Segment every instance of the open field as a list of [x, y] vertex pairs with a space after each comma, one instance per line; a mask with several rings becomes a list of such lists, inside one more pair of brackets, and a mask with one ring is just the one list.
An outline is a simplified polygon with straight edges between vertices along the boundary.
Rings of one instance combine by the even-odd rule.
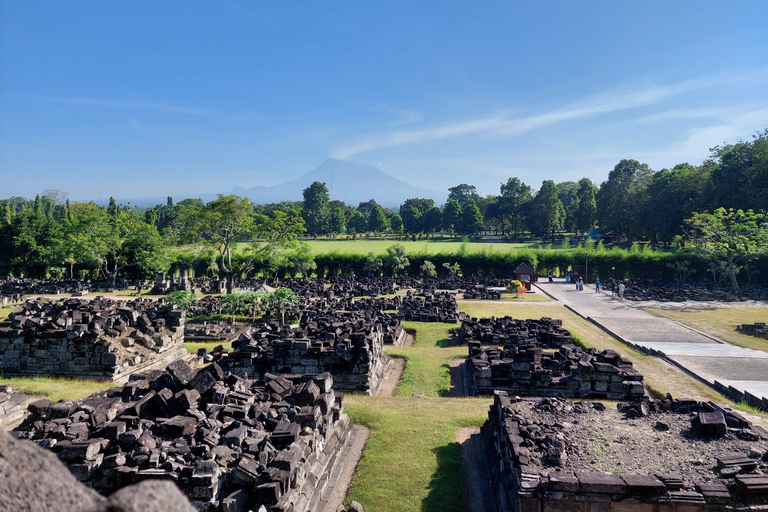
[[746, 348], [768, 352], [768, 340], [742, 334], [736, 332], [736, 326], [740, 324], [751, 324], [761, 322], [768, 323], [768, 304], [760, 306], [742, 307], [734, 306], [690, 309], [684, 308], [675, 309], [641, 308], [654, 315], [670, 319], [716, 337], [724, 341]]
[[64, 399], [80, 399], [102, 390], [108, 389], [116, 385], [111, 380], [107, 381], [98, 381], [83, 379], [76, 379], [45, 377], [6, 377], [0, 376], [0, 386], [5, 385], [9, 385], [20, 392], [31, 395], [41, 395], [53, 401], [58, 401]]
[[381, 240], [311, 240], [307, 242], [313, 254], [321, 254], [333, 252], [355, 254], [367, 254], [371, 251], [375, 254], [386, 254], [388, 247], [397, 244], [403, 245], [408, 253], [422, 253], [431, 254], [444, 253], [448, 254], [457, 252], [464, 246], [469, 253], [487, 252], [494, 253], [505, 253], [517, 249], [528, 248], [535, 244], [521, 243], [478, 243], [468, 242], [464, 244], [459, 241], [435, 241], [431, 240], [413, 241]]

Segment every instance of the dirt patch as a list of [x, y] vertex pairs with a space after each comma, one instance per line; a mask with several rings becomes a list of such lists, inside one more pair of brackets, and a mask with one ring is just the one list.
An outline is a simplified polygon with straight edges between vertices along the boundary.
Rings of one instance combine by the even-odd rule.
[[344, 502], [349, 492], [357, 466], [361, 458], [371, 430], [366, 425], [354, 424], [352, 427], [351, 437], [344, 455], [347, 460], [338, 478], [338, 481], [333, 490], [325, 507], [325, 510], [334, 511], [338, 509]]
[[[530, 464], [544, 474], [553, 471], [598, 471], [622, 474], [639, 474], [643, 475], [676, 474], [689, 484], [716, 481], [728, 483], [715, 472], [718, 457], [738, 455], [747, 456], [752, 451], [762, 456], [768, 452], [768, 441], [746, 441], [729, 432], [724, 437], [708, 438], [697, 436], [691, 429], [691, 419], [696, 416], [695, 412], [677, 413], [671, 412], [630, 419], [612, 407], [600, 412], [587, 403], [558, 401], [556, 406], [541, 406], [544, 401], [524, 400], [513, 405], [515, 414], [523, 419], [521, 431], [525, 429], [530, 453]], [[551, 436], [564, 444], [566, 458], [554, 463], [543, 447], [548, 443], [536, 441]], [[764, 469], [768, 470], [768, 465], [763, 461]]]
[[376, 396], [389, 397], [393, 397], [396, 391], [405, 369], [407, 360], [403, 357], [390, 355], [390, 361], [386, 370], [384, 379], [380, 386]]
[[415, 334], [411, 332], [407, 332], [406, 337], [406, 339], [403, 345], [404, 346], [409, 347], [413, 347], [415, 343]]
[[466, 397], [466, 391], [464, 378], [465, 358], [454, 358], [449, 361], [450, 382], [449, 387], [449, 397]]
[[484, 512], [488, 509], [484, 498], [489, 495], [489, 477], [482, 451], [479, 440], [480, 432], [480, 426], [459, 428], [455, 433], [455, 439], [462, 447], [462, 468], [464, 476], [464, 512]]

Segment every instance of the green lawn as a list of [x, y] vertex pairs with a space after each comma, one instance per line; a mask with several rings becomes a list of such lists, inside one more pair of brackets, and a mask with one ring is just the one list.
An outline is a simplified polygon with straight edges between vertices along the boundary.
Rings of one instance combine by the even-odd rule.
[[15, 389], [23, 393], [33, 395], [41, 395], [53, 401], [58, 401], [62, 399], [80, 399], [99, 391], [107, 389], [116, 385], [111, 381], [98, 381], [83, 379], [76, 379], [45, 377], [4, 377], [0, 376], [0, 386], [5, 385], [10, 385]]
[[[377, 254], [385, 254], [388, 247], [397, 244], [403, 245], [408, 253], [426, 253], [431, 254], [444, 253], [449, 254], [459, 251], [463, 244], [459, 241], [437, 241], [433, 240], [411, 241], [383, 240], [367, 240], [311, 240], [307, 242], [311, 249], [313, 254], [323, 254], [332, 252], [366, 254], [370, 252]], [[534, 244], [502, 243], [468, 243], [466, 245], [466, 250], [471, 253], [487, 251], [491, 253], [505, 253], [512, 250], [530, 247]]]

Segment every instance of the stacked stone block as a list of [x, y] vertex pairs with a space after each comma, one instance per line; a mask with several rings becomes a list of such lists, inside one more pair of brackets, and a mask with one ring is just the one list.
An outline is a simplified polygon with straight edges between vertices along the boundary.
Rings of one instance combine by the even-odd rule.
[[123, 379], [133, 372], [155, 365], [160, 368], [177, 359], [187, 357], [183, 342], [184, 312], [149, 300], [141, 299], [128, 302], [97, 298], [93, 300], [73, 299], [57, 302], [40, 299], [29, 301], [15, 309], [6, 321], [0, 322], [0, 368], [7, 375], [52, 375], [104, 379]]
[[350, 421], [343, 411], [343, 399], [334, 393], [332, 376], [322, 373], [313, 378], [270, 375], [256, 381], [226, 372], [215, 363], [196, 372], [180, 360], [163, 370], [133, 375], [123, 388], [113, 388], [76, 402], [66, 401], [57, 403], [41, 400], [29, 406], [32, 415], [19, 435], [55, 452], [78, 479], [103, 494], [145, 480], [172, 480], [199, 510], [243, 511], [259, 509], [262, 505], [270, 512], [318, 510], [336, 467], [343, 462], [340, 449], [350, 435]]

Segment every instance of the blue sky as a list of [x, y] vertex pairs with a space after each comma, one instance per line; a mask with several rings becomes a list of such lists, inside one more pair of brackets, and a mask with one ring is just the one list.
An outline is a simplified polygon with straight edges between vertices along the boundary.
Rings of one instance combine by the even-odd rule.
[[768, 1], [579, 1], [521, 2], [397, 1], [380, 2], [134, 1], [129, 2], [0, 0], [0, 197], [33, 196], [50, 187], [66, 191], [75, 200], [229, 192], [234, 186], [275, 185], [307, 173], [330, 156], [372, 165], [413, 184], [441, 191], [460, 183], [474, 184], [482, 194], [498, 194], [500, 183], [515, 175], [537, 189], [545, 178], [558, 182], [589, 177], [599, 185], [619, 160], [633, 157], [657, 170], [687, 161], [699, 165], [713, 145], [747, 139], [768, 125]]

